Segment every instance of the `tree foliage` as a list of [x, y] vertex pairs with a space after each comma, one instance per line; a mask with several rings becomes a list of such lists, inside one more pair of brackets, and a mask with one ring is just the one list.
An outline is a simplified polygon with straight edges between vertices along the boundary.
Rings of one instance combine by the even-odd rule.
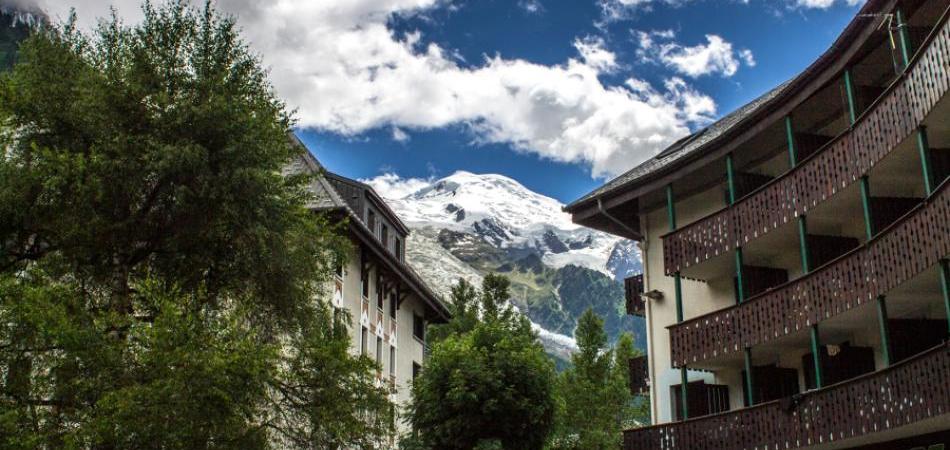
[[373, 361], [348, 356], [348, 335], [322, 298], [334, 267], [346, 257], [347, 242], [329, 220], [306, 209], [305, 177], [282, 177], [282, 168], [300, 151], [287, 139], [292, 120], [270, 86], [258, 60], [246, 50], [231, 19], [219, 16], [210, 5], [195, 10], [182, 0], [156, 7], [146, 2], [142, 24], [127, 27], [113, 16], [89, 36], [78, 31], [72, 21], [60, 27], [45, 27], [22, 44], [20, 64], [0, 78], [0, 133], [4, 139], [0, 170], [0, 444], [2, 448], [176, 449], [373, 447], [392, 431], [392, 409], [385, 392], [373, 386]]
[[572, 355], [572, 366], [560, 374], [558, 382], [559, 402], [557, 426], [550, 448], [587, 450], [619, 448], [622, 442], [622, 430], [632, 425], [632, 421], [638, 414], [642, 413], [632, 397], [629, 386], [628, 360], [636, 354], [632, 337], [628, 334], [621, 335], [615, 349], [610, 349], [604, 327], [604, 321], [591, 310], [587, 310], [580, 318], [575, 335], [579, 350]]
[[545, 354], [527, 320], [508, 305], [508, 280], [502, 276], [490, 275], [485, 278], [480, 293], [462, 281], [453, 292], [455, 311], [452, 321], [439, 331], [441, 340], [436, 343], [425, 368], [413, 384], [413, 399], [408, 409], [417, 447], [431, 449], [510, 449], [527, 450], [544, 448], [554, 420], [554, 386], [555, 376], [552, 363]]

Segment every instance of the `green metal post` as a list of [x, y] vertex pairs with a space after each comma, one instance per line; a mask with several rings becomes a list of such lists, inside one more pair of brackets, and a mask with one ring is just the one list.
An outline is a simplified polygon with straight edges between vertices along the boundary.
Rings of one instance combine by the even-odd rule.
[[877, 297], [877, 305], [879, 324], [881, 339], [882, 354], [885, 368], [891, 365], [891, 355], [889, 329], [888, 317], [886, 305], [886, 299], [883, 295]]
[[[674, 291], [677, 323], [683, 322], [684, 318], [682, 296], [681, 276], [679, 272], [674, 273]], [[666, 188], [667, 205], [669, 228], [670, 231], [675, 231], [677, 227], [673, 187], [670, 183]], [[681, 368], [681, 398], [682, 418], [685, 420], [688, 416], [688, 410], [687, 369], [685, 366]]]
[[811, 346], [815, 371], [815, 376], [816, 388], [821, 389], [822, 387], [822, 378], [821, 359], [819, 354], [820, 344], [817, 324], [812, 325], [810, 330]]
[[807, 274], [810, 270], [810, 257], [807, 242], [807, 225], [806, 218], [803, 214], [798, 217], [798, 226], [800, 245], [800, 250], [802, 269], [804, 274]]
[[674, 274], [674, 287], [675, 299], [676, 315], [677, 323], [683, 322], [684, 318], [683, 306], [682, 297], [681, 275], [678, 272]]
[[926, 196], [928, 196], [932, 193], [933, 187], [933, 176], [930, 161], [930, 150], [926, 127], [922, 126], [918, 128], [916, 135], [916, 140], [923, 173]]
[[752, 363], [751, 348], [746, 347], [744, 353], [744, 357], [746, 380], [746, 398], [747, 406], [753, 406], [755, 403], [755, 398], [753, 388], [754, 384], [752, 371], [753, 367]]
[[[743, 255], [741, 246], [737, 246], [735, 250], [735, 271], [737, 280], [736, 291], [736, 303], [742, 303], [745, 297], [744, 292], [743, 273], [742, 269], [743, 263]], [[735, 170], [733, 155], [734, 154], [730, 153], [726, 155], [727, 182], [728, 190], [728, 202], [731, 207], [736, 201]]]
[[950, 261], [944, 259], [939, 262], [940, 270], [940, 275], [941, 289], [948, 321], [948, 331], [950, 331]]
[[870, 201], [870, 193], [869, 180], [867, 175], [860, 177], [860, 188], [863, 210], [864, 214], [865, 228], [867, 239], [870, 240], [873, 236], [875, 232], [872, 217], [872, 213]]
[[902, 10], [899, 7], [896, 11], [896, 17], [898, 25], [898, 30], [901, 48], [901, 52], [905, 70], [910, 61], [910, 46], [909, 37], [907, 33], [907, 24], [905, 23]]
[[853, 87], [851, 73], [850, 69], [844, 71], [844, 78], [847, 97], [848, 107], [849, 112], [850, 124], [853, 125], [856, 121], [857, 116], [856, 111], [853, 92]]
[[736, 297], [737, 303], [741, 303], [745, 301], [743, 270], [744, 261], [742, 247], [740, 246], [735, 249], [736, 278]]
[[681, 400], [682, 416], [683, 420], [688, 419], [689, 416], [688, 411], [688, 401], [687, 394], [688, 396], [687, 381], [687, 370], [684, 366], [681, 370]]
[[[677, 318], [677, 322], [681, 322], [684, 320], [682, 298], [681, 276], [678, 271], [674, 275], [674, 280], [675, 302]], [[676, 218], [674, 198], [674, 194], [672, 184], [666, 186], [666, 191], [669, 227], [670, 231], [676, 231]]]
[[785, 123], [787, 142], [789, 154], [790, 167], [795, 167], [797, 164], [797, 154], [793, 128], [792, 120], [791, 116], [785, 116]]
[[676, 217], [674, 201], [674, 196], [672, 184], [666, 186], [667, 207], [668, 211], [668, 215], [669, 231], [676, 231]]
[[728, 192], [729, 200], [729, 205], [733, 205], [736, 200], [736, 191], [734, 178], [735, 174], [734, 169], [734, 162], [732, 153], [728, 153], [726, 157], [727, 179]]

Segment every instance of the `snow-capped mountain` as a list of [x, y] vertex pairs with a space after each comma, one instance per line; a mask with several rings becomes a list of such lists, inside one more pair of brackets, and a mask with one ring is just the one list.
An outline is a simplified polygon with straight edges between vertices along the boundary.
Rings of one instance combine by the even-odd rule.
[[511, 178], [493, 174], [477, 174], [461, 171], [447, 177], [435, 180], [400, 180], [392, 174], [368, 181], [412, 230], [407, 247], [407, 258], [420, 274], [438, 291], [447, 297], [450, 289], [460, 277], [477, 284], [485, 273], [496, 272], [507, 275], [512, 282], [512, 303], [530, 318], [548, 352], [561, 360], [566, 360], [576, 345], [571, 337], [578, 317], [589, 307], [605, 318], [605, 326], [610, 337], [615, 339], [622, 331], [633, 332], [644, 345], [642, 319], [626, 316], [622, 313], [623, 297], [622, 279], [641, 271], [640, 254], [634, 242], [576, 225], [562, 209], [563, 205], [555, 199], [533, 192]]
[[33, 29], [40, 24], [48, 23], [48, 19], [45, 13], [34, 5], [15, 0], [0, 0], [0, 72], [12, 68], [16, 61], [20, 42], [27, 38]]
[[[639, 272], [639, 255], [632, 242], [576, 225], [562, 209], [563, 205], [556, 200], [531, 191], [513, 179], [501, 175], [489, 174], [481, 175], [460, 171], [450, 176], [437, 180], [407, 195], [395, 198], [381, 192], [400, 217], [412, 227], [430, 227], [465, 234], [476, 237], [498, 249], [523, 250], [535, 250], [540, 254], [545, 265], [556, 269], [571, 264], [596, 270], [620, 280], [631, 274]], [[617, 261], [629, 261], [623, 265]]]
[[41, 24], [48, 23], [49, 19], [45, 12], [36, 5], [29, 2], [10, 0], [0, 0], [0, 14], [5, 22], [10, 21], [1, 25], [13, 27], [24, 26], [31, 28]]

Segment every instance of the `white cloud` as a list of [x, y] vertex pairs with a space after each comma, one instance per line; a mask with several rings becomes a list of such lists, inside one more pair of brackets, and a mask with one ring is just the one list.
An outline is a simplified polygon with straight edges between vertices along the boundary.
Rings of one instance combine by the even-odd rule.
[[599, 37], [588, 36], [582, 39], [576, 39], [573, 45], [579, 53], [584, 63], [589, 66], [600, 71], [609, 72], [617, 68], [616, 55], [605, 48], [605, 41]]
[[394, 173], [386, 173], [370, 179], [359, 180], [369, 185], [383, 198], [389, 200], [396, 200], [404, 198], [413, 193], [431, 184], [434, 179], [410, 178], [402, 178], [398, 175]]
[[539, 0], [521, 0], [518, 2], [518, 6], [530, 14], [539, 14], [544, 12], [544, 8], [542, 4]]
[[411, 138], [407, 133], [398, 127], [393, 126], [392, 131], [392, 138], [394, 141], [403, 143], [408, 142]]
[[675, 34], [670, 30], [648, 32], [642, 31], [634, 31], [634, 35], [639, 45], [637, 54], [641, 61], [665, 65], [680, 74], [695, 78], [706, 75], [717, 74], [728, 78], [735, 74], [743, 63], [751, 67], [756, 65], [753, 53], [749, 49], [734, 50], [733, 44], [714, 34], [705, 35], [706, 42], [692, 46], [686, 46], [674, 41]]
[[743, 49], [738, 52], [739, 56], [746, 65], [750, 67], [756, 67], [756, 62], [754, 56], [751, 50], [747, 49]]
[[834, 5], [843, 3], [849, 6], [854, 6], [859, 4], [863, 4], [866, 0], [793, 0], [792, 6], [813, 9], [826, 9]]
[[[556, 65], [543, 65], [524, 60], [488, 56], [480, 63], [460, 66], [452, 50], [427, 42], [420, 32], [397, 35], [386, 26], [393, 15], [422, 14], [450, 0], [286, 0], [267, 2], [252, 0], [218, 0], [218, 8], [236, 16], [246, 39], [270, 68], [270, 77], [277, 91], [296, 112], [299, 126], [354, 137], [368, 130], [390, 127], [394, 130], [422, 130], [462, 124], [472, 131], [475, 143], [507, 143], [515, 149], [555, 161], [590, 165], [592, 177], [617, 175], [648, 158], [688, 131], [691, 125], [707, 121], [715, 112], [714, 100], [690, 88], [681, 80], [668, 82], [659, 89], [633, 77], [623, 86], [604, 85], [598, 77], [616, 68], [616, 59], [600, 39], [577, 39], [578, 56]], [[70, 6], [75, 6], [83, 26], [108, 14], [108, 3], [97, 0], [71, 0], [49, 7], [52, 13], [65, 17]], [[120, 14], [132, 21], [139, 18], [138, 0], [114, 0]]]

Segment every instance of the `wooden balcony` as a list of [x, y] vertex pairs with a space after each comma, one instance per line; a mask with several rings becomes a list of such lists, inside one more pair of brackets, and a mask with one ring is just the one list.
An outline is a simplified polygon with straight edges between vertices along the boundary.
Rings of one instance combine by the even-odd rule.
[[733, 411], [649, 427], [627, 430], [624, 435], [624, 450], [742, 450], [803, 448], [902, 428], [926, 420], [944, 417], [950, 419], [950, 348], [944, 343], [896, 365], [818, 390]]
[[649, 392], [649, 375], [648, 360], [646, 354], [629, 359], [629, 370], [630, 388], [632, 394], [644, 394]]
[[645, 303], [642, 297], [644, 290], [643, 274], [639, 274], [627, 278], [624, 280], [624, 284], [626, 305], [626, 311], [628, 315], [635, 315], [643, 317], [645, 314]]
[[932, 195], [866, 243], [801, 277], [750, 298], [743, 303], [670, 326], [672, 364], [679, 367], [696, 364], [712, 358], [734, 353], [741, 353], [744, 349], [804, 330], [808, 327], [869, 302], [937, 265], [940, 259], [950, 257], [950, 183], [945, 180]]
[[[688, 277], [687, 269], [760, 237], [792, 221], [858, 180], [914, 133], [937, 103], [950, 90], [950, 26], [945, 12], [905, 72], [890, 85], [857, 120], [853, 126], [825, 144], [818, 137], [795, 136], [805, 143], [818, 146], [794, 168], [763, 185], [730, 206], [663, 236], [665, 274], [681, 272]], [[938, 184], [945, 170], [941, 152], [935, 152], [935, 173]]]

